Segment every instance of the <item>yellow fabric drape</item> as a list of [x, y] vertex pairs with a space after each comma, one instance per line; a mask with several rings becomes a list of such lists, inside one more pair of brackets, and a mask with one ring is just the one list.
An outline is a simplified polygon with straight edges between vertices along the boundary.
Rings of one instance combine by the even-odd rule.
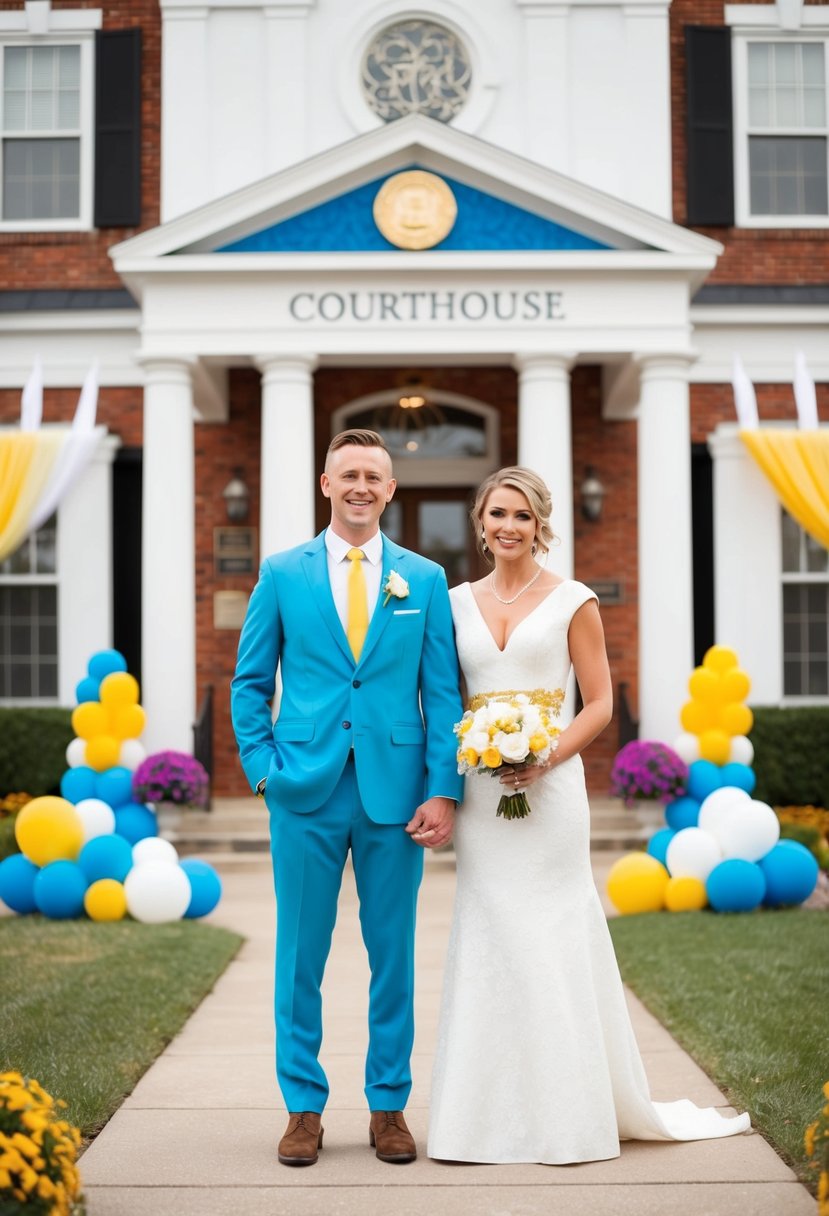
[[741, 430], [741, 438], [764, 473], [772, 484], [782, 504], [793, 518], [816, 540], [829, 549], [829, 430], [799, 431], [770, 429]]
[[67, 432], [50, 430], [27, 433], [14, 432], [0, 435], [0, 562], [20, 547], [27, 534], [34, 509], [42, 494], [59, 452], [65, 440]]

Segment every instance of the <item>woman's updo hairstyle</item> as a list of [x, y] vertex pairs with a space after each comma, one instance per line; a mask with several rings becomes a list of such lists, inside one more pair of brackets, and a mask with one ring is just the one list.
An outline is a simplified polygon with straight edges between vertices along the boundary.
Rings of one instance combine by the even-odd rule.
[[489, 495], [497, 488], [504, 487], [518, 491], [525, 497], [536, 520], [535, 542], [539, 550], [546, 554], [558, 539], [553, 532], [550, 523], [552, 504], [550, 492], [542, 478], [532, 470], [521, 466], [511, 466], [495, 471], [486, 478], [479, 488], [470, 516], [475, 531], [477, 548], [487, 560], [491, 560], [489, 552], [484, 546], [482, 538], [483, 524], [483, 515]]

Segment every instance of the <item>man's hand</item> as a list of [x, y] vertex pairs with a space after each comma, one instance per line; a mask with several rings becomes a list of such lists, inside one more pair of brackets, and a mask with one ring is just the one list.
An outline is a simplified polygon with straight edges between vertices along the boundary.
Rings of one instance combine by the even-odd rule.
[[418, 807], [405, 830], [411, 835], [414, 842], [426, 848], [436, 848], [451, 841], [453, 832], [455, 803], [453, 799], [437, 796], [428, 800]]

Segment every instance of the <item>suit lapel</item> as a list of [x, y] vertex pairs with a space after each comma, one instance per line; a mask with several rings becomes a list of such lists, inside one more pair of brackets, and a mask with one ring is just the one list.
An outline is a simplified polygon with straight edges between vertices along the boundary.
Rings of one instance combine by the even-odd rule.
[[305, 552], [302, 564], [304, 572], [318, 609], [334, 639], [350, 663], [354, 664], [354, 659], [333, 600], [328, 571], [328, 561], [323, 532], [314, 541]]
[[400, 548], [383, 535], [383, 554], [380, 590], [359, 662], [363, 663], [376, 646], [393, 615], [391, 600], [384, 606], [386, 596], [383, 587], [391, 570], [395, 569], [405, 580], [407, 552]]

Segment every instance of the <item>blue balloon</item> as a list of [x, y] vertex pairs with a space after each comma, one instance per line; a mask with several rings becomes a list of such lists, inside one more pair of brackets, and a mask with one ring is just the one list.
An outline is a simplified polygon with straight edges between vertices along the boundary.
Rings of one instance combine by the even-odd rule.
[[98, 796], [96, 792], [98, 775], [95, 770], [87, 766], [77, 766], [64, 772], [60, 784], [61, 796], [70, 802], [74, 804], [86, 799]]
[[121, 653], [113, 649], [99, 651], [90, 658], [88, 665], [88, 671], [89, 675], [100, 682], [108, 675], [114, 672], [124, 672], [128, 670], [126, 659]]
[[675, 832], [690, 827], [696, 827], [698, 823], [700, 804], [696, 799], [686, 795], [677, 799], [666, 807], [666, 819], [669, 826]]
[[34, 882], [34, 897], [37, 908], [44, 915], [52, 919], [68, 919], [80, 916], [84, 910], [84, 896], [88, 886], [85, 874], [77, 863], [66, 860], [58, 860], [47, 865], [41, 869]]
[[649, 840], [647, 846], [647, 853], [654, 857], [663, 865], [667, 868], [666, 857], [668, 846], [676, 833], [676, 831], [669, 827], [658, 830]]
[[108, 834], [92, 838], [84, 845], [78, 858], [78, 863], [90, 884], [104, 878], [113, 879], [122, 883], [133, 864], [131, 843], [122, 835]]
[[687, 795], [700, 803], [723, 784], [720, 768], [710, 761], [701, 759], [693, 762], [689, 767], [689, 777], [687, 783]]
[[732, 762], [723, 766], [720, 772], [723, 786], [735, 786], [751, 794], [755, 787], [757, 779], [753, 769], [747, 765]]
[[37, 907], [34, 896], [34, 883], [40, 868], [22, 854], [14, 854], [5, 858], [0, 864], [0, 897], [11, 910], [19, 914], [27, 914], [35, 911]]
[[133, 845], [143, 838], [158, 836], [157, 818], [154, 812], [144, 805], [133, 803], [130, 803], [114, 808], [115, 820], [115, 832]]
[[717, 912], [740, 912], [753, 910], [762, 902], [766, 889], [766, 882], [763, 872], [757, 864], [741, 859], [727, 859], [716, 866], [709, 875], [706, 884], [706, 890], [710, 904]]
[[100, 686], [99, 681], [91, 677], [87, 676], [80, 680], [76, 687], [76, 697], [78, 704], [89, 702], [95, 702], [99, 700]]
[[198, 918], [206, 915], [214, 909], [221, 898], [222, 886], [218, 873], [209, 863], [193, 858], [188, 858], [181, 861], [180, 865], [187, 875], [192, 891], [192, 897], [184, 916], [188, 918]]
[[98, 798], [105, 802], [113, 809], [131, 802], [132, 798], [132, 772], [124, 766], [114, 766], [95, 775], [95, 792], [88, 796]]
[[766, 880], [765, 903], [770, 906], [793, 905], [801, 903], [810, 896], [817, 883], [819, 870], [817, 861], [809, 849], [799, 842], [791, 840], [781, 840], [758, 862]]

